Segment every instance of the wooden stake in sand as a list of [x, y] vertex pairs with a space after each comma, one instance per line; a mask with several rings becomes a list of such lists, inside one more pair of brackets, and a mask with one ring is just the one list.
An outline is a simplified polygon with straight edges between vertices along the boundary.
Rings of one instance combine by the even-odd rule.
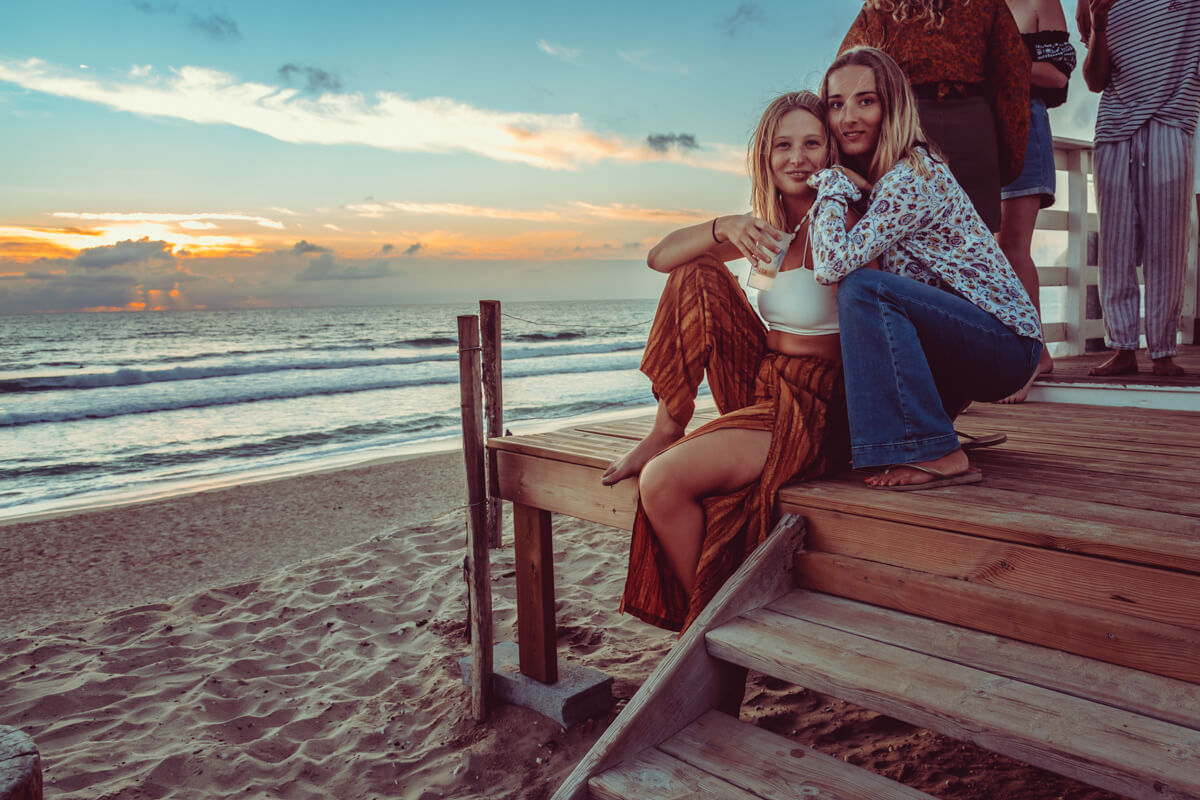
[[[486, 420], [486, 434], [488, 438], [501, 436], [503, 432], [501, 337], [500, 301], [484, 300], [480, 302], [480, 317], [482, 340], [482, 370]], [[501, 524], [502, 502], [498, 496], [498, 480], [497, 461], [494, 453], [488, 448], [486, 454], [487, 484], [487, 528], [490, 547], [501, 547]]]
[[492, 609], [490, 579], [490, 561], [486, 525], [486, 505], [480, 360], [479, 317], [472, 315], [458, 316], [458, 331], [463, 448], [466, 466], [470, 523], [468, 533], [470, 621], [472, 652], [471, 690], [473, 715], [478, 722], [486, 720], [491, 704], [493, 661]]
[[39, 753], [31, 738], [19, 729], [0, 725], [0, 800], [43, 800], [43, 787]]

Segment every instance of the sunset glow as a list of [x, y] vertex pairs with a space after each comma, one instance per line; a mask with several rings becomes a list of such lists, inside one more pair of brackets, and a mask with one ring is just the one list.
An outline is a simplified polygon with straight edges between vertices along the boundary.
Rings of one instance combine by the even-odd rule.
[[[315, 4], [243, 4], [227, 15], [173, 2], [94, 3], [72, 0], [64, 4], [20, 4], [7, 9], [0, 58], [0, 147], [13, 156], [0, 183], [0, 313], [429, 302], [476, 299], [483, 293], [509, 299], [653, 297], [663, 278], [644, 267], [647, 249], [673, 228], [749, 210], [744, 148], [764, 105], [780, 92], [815, 87], [855, 13], [855, 4], [692, 4], [684, 15], [668, 5], [480, 7], [465, 15], [438, 7], [350, 2], [335, 12]], [[1056, 134], [1090, 139], [1095, 99], [1073, 86], [1069, 104], [1053, 113]], [[421, 31], [398, 42], [396, 31]]]

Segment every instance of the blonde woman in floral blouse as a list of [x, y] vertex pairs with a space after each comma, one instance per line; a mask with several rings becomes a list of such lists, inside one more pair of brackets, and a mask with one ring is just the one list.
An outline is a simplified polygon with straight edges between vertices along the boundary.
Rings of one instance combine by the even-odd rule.
[[[910, 490], [978, 482], [982, 478], [961, 447], [951, 421], [970, 401], [996, 401], [1021, 388], [1036, 368], [1043, 348], [1041, 324], [1030, 298], [973, 205], [946, 166], [926, 145], [912, 93], [902, 71], [887, 54], [865, 46], [842, 53], [825, 75], [821, 93], [843, 166], [820, 172], [809, 180], [819, 194], [813, 208], [812, 238], [817, 281], [838, 286], [839, 317], [854, 467], [888, 467], [866, 479], [872, 488]], [[868, 194], [868, 211], [847, 230], [846, 208]], [[860, 269], [877, 258], [880, 270]]]

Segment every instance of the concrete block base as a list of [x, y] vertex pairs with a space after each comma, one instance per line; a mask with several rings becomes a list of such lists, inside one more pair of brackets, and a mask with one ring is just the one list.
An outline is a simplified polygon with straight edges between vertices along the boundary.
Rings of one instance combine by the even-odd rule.
[[[502, 642], [493, 647], [493, 693], [497, 700], [533, 709], [566, 728], [605, 714], [611, 707], [613, 678], [593, 669], [568, 662], [559, 662], [559, 680], [553, 684], [545, 684], [521, 674], [519, 670], [519, 651], [516, 642]], [[471, 655], [459, 660], [463, 683], [469, 686], [471, 679]]]

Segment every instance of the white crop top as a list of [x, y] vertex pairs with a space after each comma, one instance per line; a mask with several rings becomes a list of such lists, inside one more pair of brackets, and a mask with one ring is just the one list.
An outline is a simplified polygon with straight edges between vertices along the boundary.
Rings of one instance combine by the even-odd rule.
[[836, 294], [836, 284], [824, 285], [817, 283], [813, 270], [802, 268], [796, 268], [778, 273], [771, 290], [758, 292], [758, 309], [770, 329], [800, 335], [822, 335], [839, 333]]

